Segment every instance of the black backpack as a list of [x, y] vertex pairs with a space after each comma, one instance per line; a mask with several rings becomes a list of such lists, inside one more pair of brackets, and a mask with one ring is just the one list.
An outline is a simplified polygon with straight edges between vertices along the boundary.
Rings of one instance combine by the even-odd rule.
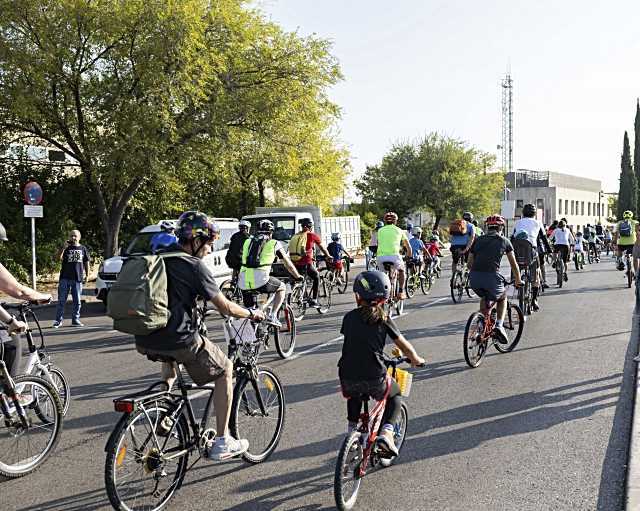
[[268, 236], [261, 235], [257, 235], [251, 239], [249, 247], [246, 261], [244, 265], [249, 268], [259, 268], [263, 266], [260, 262], [260, 259], [263, 248], [270, 239]]

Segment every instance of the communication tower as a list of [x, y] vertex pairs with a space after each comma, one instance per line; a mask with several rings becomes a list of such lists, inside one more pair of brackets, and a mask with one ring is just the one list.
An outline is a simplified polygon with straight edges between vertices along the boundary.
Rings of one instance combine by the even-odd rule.
[[508, 173], [513, 172], [513, 81], [509, 71], [501, 81], [502, 93], [502, 143], [501, 147], [502, 151], [502, 167], [504, 172]]

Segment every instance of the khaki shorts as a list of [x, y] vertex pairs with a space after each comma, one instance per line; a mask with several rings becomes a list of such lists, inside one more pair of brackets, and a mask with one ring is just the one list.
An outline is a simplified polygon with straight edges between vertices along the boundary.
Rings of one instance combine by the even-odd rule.
[[198, 385], [202, 385], [212, 382], [222, 375], [230, 361], [224, 353], [219, 348], [206, 338], [197, 336], [191, 345], [174, 350], [156, 350], [136, 345], [137, 351], [144, 355], [156, 355], [173, 358], [179, 363], [183, 365], [194, 382]]

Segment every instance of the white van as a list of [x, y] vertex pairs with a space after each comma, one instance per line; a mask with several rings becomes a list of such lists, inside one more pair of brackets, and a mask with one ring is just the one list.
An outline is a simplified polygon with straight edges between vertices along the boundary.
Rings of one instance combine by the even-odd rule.
[[[117, 279], [124, 260], [127, 256], [151, 254], [151, 238], [157, 233], [161, 231], [160, 225], [164, 220], [155, 224], [147, 226], [140, 230], [121, 254], [105, 260], [99, 267], [95, 291], [96, 297], [106, 304], [109, 290]], [[214, 244], [212, 253], [203, 260], [212, 272], [217, 283], [220, 284], [231, 276], [232, 271], [225, 262], [225, 256], [230, 243], [230, 238], [238, 229], [238, 220], [234, 218], [211, 218], [219, 227], [221, 231], [219, 239]], [[177, 220], [168, 220], [173, 223], [177, 226]]]

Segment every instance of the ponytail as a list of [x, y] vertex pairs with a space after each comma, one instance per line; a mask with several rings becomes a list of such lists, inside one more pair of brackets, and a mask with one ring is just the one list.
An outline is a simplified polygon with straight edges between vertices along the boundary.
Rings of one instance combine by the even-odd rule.
[[369, 324], [377, 324], [382, 322], [387, 321], [388, 317], [382, 305], [383, 304], [369, 304], [362, 301], [359, 305], [359, 310], [364, 321]]

